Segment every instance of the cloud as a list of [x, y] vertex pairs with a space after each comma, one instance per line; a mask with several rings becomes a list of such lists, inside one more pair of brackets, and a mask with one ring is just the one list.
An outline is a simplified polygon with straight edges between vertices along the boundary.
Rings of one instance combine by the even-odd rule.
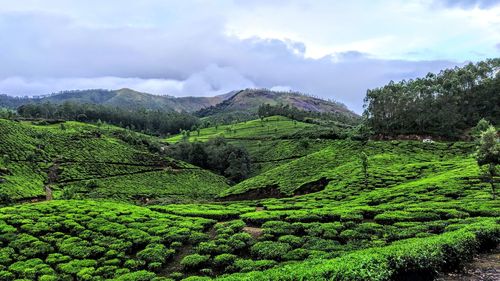
[[211, 96], [226, 93], [235, 89], [250, 88], [256, 87], [254, 83], [247, 79], [233, 69], [228, 67], [220, 67], [216, 65], [210, 65], [205, 69], [199, 73], [195, 73], [184, 80], [166, 79], [160, 79], [128, 78], [108, 76], [103, 77], [81, 78], [37, 78], [29, 79], [21, 77], [10, 77], [0, 80], [0, 93], [6, 93], [16, 96], [33, 96], [62, 91], [70, 89], [110, 89], [131, 88], [138, 91], [155, 94], [163, 95], [186, 96]]
[[[157, 10], [138, 5], [131, 9], [128, 2], [112, 5], [106, 4], [95, 15], [86, 8], [77, 4], [69, 5], [67, 1], [50, 1], [45, 6], [36, 1], [24, 6], [8, 1], [0, 15], [0, 92], [15, 95], [37, 95], [71, 89], [101, 88], [112, 89], [127, 87], [146, 92], [179, 96], [196, 95], [213, 95], [248, 87], [262, 87], [286, 90], [291, 89], [341, 101], [357, 112], [362, 112], [362, 101], [367, 89], [383, 85], [392, 80], [412, 78], [459, 64], [464, 60], [387, 58], [367, 51], [363, 48], [390, 42], [385, 48], [395, 48], [399, 42], [384, 34], [364, 40], [352, 37], [344, 32], [340, 34], [355, 43], [342, 45], [341, 51], [327, 51], [325, 55], [314, 57], [306, 55], [311, 48], [315, 48], [308, 38], [300, 40], [302, 35], [267, 37], [268, 33], [242, 37], [230, 32], [234, 19], [229, 16], [240, 15], [241, 7], [248, 9], [248, 1], [240, 1], [234, 6], [204, 5], [202, 9], [192, 9], [194, 5], [167, 4], [163, 1], [153, 1]], [[264, 26], [268, 24], [271, 31], [279, 29], [280, 24], [286, 29], [288, 23], [295, 25], [304, 23], [304, 30], [320, 34], [324, 37], [338, 38], [337, 33], [326, 30], [315, 31], [315, 25], [308, 26], [311, 13], [323, 18], [324, 14], [305, 2], [293, 1], [282, 7], [274, 2], [263, 5], [252, 4], [254, 10], [248, 20], [238, 24]], [[281, 19], [275, 9], [295, 15], [297, 11], [304, 11], [304, 19], [297, 17], [292, 21], [287, 17]], [[424, 48], [416, 48], [414, 53], [420, 55], [432, 52]], [[276, 22], [267, 15], [272, 14], [282, 22]], [[265, 9], [274, 9], [274, 14]]]
[[478, 7], [482, 9], [487, 8], [493, 7], [499, 5], [500, 3], [498, 0], [443, 0], [445, 1], [440, 0], [436, 2], [436, 3], [450, 7], [457, 7], [466, 8], [468, 9]]

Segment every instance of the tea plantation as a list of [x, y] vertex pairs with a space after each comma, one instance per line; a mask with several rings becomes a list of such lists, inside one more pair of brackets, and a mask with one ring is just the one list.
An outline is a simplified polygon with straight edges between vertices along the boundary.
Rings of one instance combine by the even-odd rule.
[[204, 142], [217, 137], [223, 137], [230, 143], [236, 145], [246, 147], [252, 158], [252, 176], [268, 170], [272, 168], [317, 151], [328, 146], [331, 141], [329, 138], [334, 137], [337, 131], [336, 127], [330, 127], [296, 121], [286, 117], [280, 116], [271, 116], [259, 119], [228, 125], [224, 125], [200, 129], [199, 131], [185, 132], [166, 139], [166, 143], [172, 143], [179, 142], [183, 140]]
[[[161, 153], [163, 146], [156, 138], [109, 126], [98, 126], [74, 122], [50, 125], [0, 120], [1, 141], [0, 186], [6, 205], [0, 209], [0, 280], [212, 280], [407, 280], [418, 277], [430, 281], [440, 272], [457, 270], [478, 253], [497, 247], [500, 237], [500, 200], [492, 199], [490, 185], [482, 179], [474, 155], [476, 144], [471, 142], [370, 141], [339, 140], [323, 137], [306, 138], [301, 132], [322, 130], [319, 125], [297, 122], [281, 117], [270, 117], [268, 121], [256, 120], [224, 127], [202, 129], [184, 137], [203, 141], [222, 133], [233, 143], [244, 146], [250, 153], [256, 166], [254, 176], [232, 186], [222, 177], [189, 164], [166, 157]], [[360, 154], [367, 154], [367, 168], [364, 172]], [[49, 187], [54, 198], [46, 198], [45, 186]], [[174, 136], [166, 142], [180, 141], [183, 136]], [[33, 198], [41, 202], [22, 203]]]
[[160, 198], [172, 200], [182, 200], [186, 198], [213, 198], [220, 192], [228, 187], [224, 178], [186, 163], [162, 156], [159, 152], [162, 148], [155, 138], [111, 126], [104, 127], [76, 122], [68, 122], [53, 124], [42, 124], [35, 122], [16, 122], [0, 119], [0, 130], [2, 134], [0, 145], [0, 166], [2, 170], [0, 188], [0, 193], [3, 200], [9, 202], [36, 200], [46, 198], [46, 187], [50, 188], [54, 198], [114, 198], [131, 201], [138, 200], [148, 200]]

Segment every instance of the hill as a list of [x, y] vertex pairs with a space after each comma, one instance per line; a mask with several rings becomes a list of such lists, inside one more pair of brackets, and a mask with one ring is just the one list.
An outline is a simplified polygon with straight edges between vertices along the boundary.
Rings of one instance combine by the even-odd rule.
[[420, 135], [444, 137], [451, 139], [458, 139], [466, 137], [469, 129], [473, 127], [483, 118], [497, 125], [500, 124], [500, 57], [449, 69], [445, 69], [436, 74], [430, 73], [424, 77], [396, 82], [390, 82], [385, 86], [367, 91], [365, 102], [367, 122], [376, 135], [391, 137], [402, 135]]
[[[246, 192], [254, 187], [265, 190], [267, 184], [276, 184], [279, 191], [272, 198], [204, 203], [136, 206], [124, 203], [84, 200], [60, 200], [0, 208], [3, 267], [0, 274], [8, 280], [19, 278], [48, 280], [64, 276], [69, 279], [158, 280], [162, 278], [201, 280], [212, 278], [227, 280], [282, 280], [291, 276], [301, 280], [407, 280], [416, 275], [431, 280], [437, 271], [455, 269], [477, 252], [497, 246], [500, 229], [497, 223], [500, 207], [498, 200], [492, 200], [487, 186], [478, 179], [478, 170], [470, 153], [473, 143], [441, 143], [427, 144], [409, 141], [377, 142], [333, 141], [329, 147], [259, 175], [253, 185], [241, 183], [225, 194], [238, 194], [243, 196], [224, 199], [251, 199]], [[358, 157], [360, 150], [369, 154], [369, 178], [365, 184]], [[324, 189], [302, 186], [323, 177], [328, 181]], [[210, 184], [208, 178], [200, 185]]]
[[197, 114], [202, 117], [227, 114], [237, 114], [243, 116], [257, 117], [258, 107], [264, 104], [273, 105], [280, 105], [293, 107], [303, 111], [322, 113], [340, 114], [349, 118], [356, 118], [360, 116], [351, 111], [344, 105], [338, 102], [324, 100], [296, 92], [280, 92], [263, 89], [246, 89], [236, 93], [231, 97], [216, 105], [199, 110]]
[[281, 116], [271, 116], [263, 118], [227, 125], [221, 125], [200, 129], [199, 131], [187, 132], [170, 137], [165, 140], [168, 143], [175, 143], [183, 140], [204, 142], [219, 137], [223, 137], [230, 143], [237, 146], [244, 147], [249, 153], [252, 159], [252, 176], [261, 172], [301, 157], [326, 147], [332, 139], [338, 138], [340, 134], [340, 129], [335, 127], [331, 127], [297, 121]]
[[[175, 200], [212, 198], [219, 192], [228, 187], [224, 178], [194, 166], [161, 155], [161, 147], [154, 138], [111, 126], [98, 126], [75, 122], [68, 122], [53, 124], [47, 124], [43, 122], [17, 122], [0, 119], [0, 130], [2, 134], [0, 141], [0, 169], [0, 191], [3, 201], [11, 201], [42, 200], [49, 196], [53, 198], [112, 198], [129, 201], [146, 201], [154, 199]], [[209, 184], [199, 184], [210, 178]]]
[[226, 94], [213, 97], [178, 97], [154, 95], [135, 91], [130, 89], [125, 88], [117, 90], [88, 90], [68, 91], [41, 97], [31, 98], [17, 98], [4, 95], [0, 96], [0, 107], [15, 108], [21, 105], [33, 102], [38, 103], [43, 103], [47, 102], [56, 103], [71, 102], [96, 104], [127, 109], [136, 109], [140, 108], [158, 110], [174, 111], [181, 112], [179, 111], [193, 112], [209, 106], [215, 105], [230, 97], [231, 93]]

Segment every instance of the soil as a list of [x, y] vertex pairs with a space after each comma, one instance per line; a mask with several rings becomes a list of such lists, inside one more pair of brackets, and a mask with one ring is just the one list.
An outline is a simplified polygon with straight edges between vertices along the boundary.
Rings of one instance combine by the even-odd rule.
[[254, 237], [255, 238], [257, 238], [262, 235], [263, 231], [263, 229], [262, 228], [254, 227], [248, 227], [248, 226], [243, 228], [243, 231], [248, 233]]
[[439, 281], [495, 281], [500, 280], [500, 247], [498, 247], [489, 253], [480, 254], [475, 257], [471, 263], [466, 265], [464, 269], [460, 272], [456, 273], [449, 273], [440, 275], [436, 280]]

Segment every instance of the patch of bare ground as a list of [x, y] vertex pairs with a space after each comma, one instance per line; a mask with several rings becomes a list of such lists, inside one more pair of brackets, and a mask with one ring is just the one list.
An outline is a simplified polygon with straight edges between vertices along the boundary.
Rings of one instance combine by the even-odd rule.
[[440, 275], [436, 280], [439, 281], [496, 281], [500, 280], [500, 247], [496, 247], [492, 252], [480, 254], [475, 257], [472, 262], [466, 265], [464, 269], [460, 272], [456, 273], [448, 273]]
[[263, 229], [261, 228], [255, 227], [251, 227], [247, 226], [242, 229], [245, 233], [246, 232], [253, 236], [251, 237], [257, 238], [261, 236], [263, 232]]

